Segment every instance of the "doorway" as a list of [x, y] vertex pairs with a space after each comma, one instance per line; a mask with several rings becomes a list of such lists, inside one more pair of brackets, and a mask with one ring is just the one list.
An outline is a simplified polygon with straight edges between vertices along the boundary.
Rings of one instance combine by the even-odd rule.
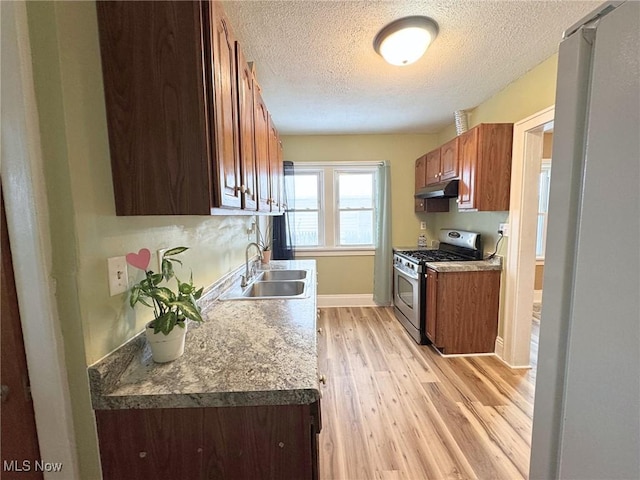
[[[30, 392], [30, 387], [15, 281], [5, 214], [5, 209], [0, 190], [2, 274], [1, 329], [1, 352], [2, 406], [1, 429], [2, 457], [3, 467], [8, 471], [20, 472], [23, 467], [31, 467], [40, 457], [33, 404]], [[25, 479], [43, 479], [42, 473], [28, 470], [24, 474]]]
[[[26, 6], [24, 2], [1, 2], [2, 81], [2, 108], [0, 112], [0, 123], [2, 130], [1, 172], [7, 227], [12, 248], [11, 254], [27, 362], [40, 457], [48, 462], [63, 463], [63, 471], [47, 473], [50, 478], [80, 479], [74, 436], [70, 395], [64, 358], [64, 344], [54, 296], [55, 288], [51, 273], [51, 254], [43, 162], [40, 150], [39, 122], [34, 88]], [[18, 393], [12, 388], [9, 395]]]
[[536, 251], [539, 211], [539, 185], [541, 160], [543, 156], [545, 132], [549, 132], [553, 128], [554, 110], [553, 106], [514, 124], [512, 172], [509, 221], [511, 234], [507, 249], [506, 268], [503, 351], [502, 358], [511, 368], [530, 368], [531, 337], [534, 297], [536, 258]]

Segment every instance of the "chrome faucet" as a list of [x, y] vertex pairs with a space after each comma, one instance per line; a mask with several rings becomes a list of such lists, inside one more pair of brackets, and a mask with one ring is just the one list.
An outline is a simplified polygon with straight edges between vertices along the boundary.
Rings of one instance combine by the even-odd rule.
[[242, 276], [241, 285], [242, 288], [246, 287], [251, 279], [253, 275], [254, 265], [250, 270], [249, 265], [249, 250], [251, 246], [255, 246], [258, 251], [260, 259], [262, 259], [262, 252], [258, 244], [254, 242], [252, 242], [247, 245], [245, 252], [245, 275]]

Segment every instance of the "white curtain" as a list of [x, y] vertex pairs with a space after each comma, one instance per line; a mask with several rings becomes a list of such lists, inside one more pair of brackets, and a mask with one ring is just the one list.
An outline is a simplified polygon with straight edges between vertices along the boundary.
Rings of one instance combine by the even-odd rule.
[[388, 162], [384, 162], [378, 167], [377, 178], [376, 207], [376, 250], [374, 262], [374, 278], [373, 299], [376, 304], [382, 306], [388, 306], [392, 304], [392, 258], [391, 235], [391, 190], [390, 167]]

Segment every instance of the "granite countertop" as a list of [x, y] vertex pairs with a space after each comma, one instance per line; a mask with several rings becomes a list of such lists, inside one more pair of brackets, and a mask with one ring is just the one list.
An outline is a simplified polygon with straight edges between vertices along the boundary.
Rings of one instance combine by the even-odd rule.
[[[502, 270], [502, 256], [496, 256], [490, 259], [474, 261], [450, 262], [427, 262], [426, 265], [429, 268], [438, 272], [454, 272], [477, 271], [481, 271]], [[433, 250], [436, 248], [430, 247], [417, 247], [394, 247], [392, 251], [396, 252], [411, 251], [424, 251]]]
[[489, 260], [453, 262], [427, 262], [426, 266], [438, 272], [464, 272], [502, 270], [502, 257], [497, 256]]
[[318, 401], [320, 394], [317, 365], [316, 318], [316, 269], [314, 260], [271, 261], [268, 269], [309, 269], [307, 290], [309, 294], [306, 298], [222, 301], [217, 298], [224, 289], [239, 282], [239, 274], [244, 272], [244, 265], [218, 283], [201, 303], [204, 322], [200, 324], [189, 322], [184, 355], [175, 361], [164, 364], [153, 363], [151, 353], [143, 334], [137, 336], [114, 352], [89, 368], [93, 409], [171, 408], [306, 404]]

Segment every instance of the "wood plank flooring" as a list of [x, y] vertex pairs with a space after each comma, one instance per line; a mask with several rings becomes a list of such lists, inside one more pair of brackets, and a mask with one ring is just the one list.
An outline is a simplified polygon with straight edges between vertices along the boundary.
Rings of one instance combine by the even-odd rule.
[[535, 370], [511, 370], [494, 357], [470, 357], [442, 358], [432, 347], [416, 345], [395, 318], [391, 308], [326, 308], [320, 310], [319, 371], [328, 378], [322, 390], [323, 427], [320, 436], [320, 478], [325, 480], [450, 479], [508, 480], [524, 479], [528, 477]]

